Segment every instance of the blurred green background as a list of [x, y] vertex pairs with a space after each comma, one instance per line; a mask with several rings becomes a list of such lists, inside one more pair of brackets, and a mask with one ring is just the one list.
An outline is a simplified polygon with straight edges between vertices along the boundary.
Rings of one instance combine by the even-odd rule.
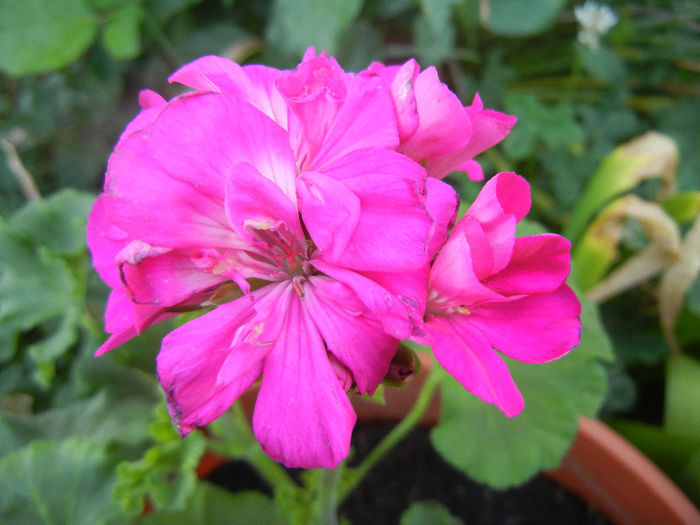
[[[477, 91], [487, 106], [519, 117], [511, 136], [479, 158], [487, 177], [509, 169], [524, 175], [533, 186], [532, 219], [549, 230], [567, 235], [574, 245], [574, 285], [586, 294], [589, 356], [605, 374], [604, 394], [584, 406], [608, 421], [658, 463], [696, 502], [700, 500], [700, 231], [700, 5], [694, 0], [608, 2], [618, 21], [594, 42], [581, 43], [574, 2], [561, 0], [0, 0], [0, 398], [0, 487], [12, 488], [14, 496], [0, 489], [0, 510], [17, 517], [19, 501], [43, 482], [40, 474], [21, 491], [7, 477], [19, 464], [62, 456], [67, 471], [89, 467], [92, 492], [76, 523], [139, 511], [146, 493], [163, 508], [183, 508], [197, 483], [191, 471], [205, 447], [197, 437], [180, 442], [169, 427], [153, 373], [153, 360], [166, 327], [155, 328], [110, 357], [95, 361], [90, 355], [103, 339], [101, 319], [107, 292], [91, 268], [84, 241], [85, 216], [101, 187], [106, 161], [121, 131], [137, 112], [137, 92], [148, 87], [170, 98], [182, 91], [166, 79], [176, 68], [204, 54], [217, 54], [244, 63], [262, 63], [280, 68], [294, 68], [309, 44], [328, 51], [346, 70], [359, 71], [375, 60], [396, 64], [415, 56], [424, 68], [431, 64], [467, 105]], [[449, 178], [468, 204], [481, 187], [461, 175]], [[517, 482], [480, 476], [461, 465], [471, 475], [499, 486]], [[52, 507], [32, 518], [66, 511]], [[115, 482], [119, 504], [110, 498]]]

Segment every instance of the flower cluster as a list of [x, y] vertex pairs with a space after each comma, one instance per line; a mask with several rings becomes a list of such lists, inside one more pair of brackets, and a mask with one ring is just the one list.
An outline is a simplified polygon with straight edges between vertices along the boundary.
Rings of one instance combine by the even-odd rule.
[[109, 336], [96, 355], [113, 349], [151, 325], [187, 310], [211, 309], [165, 336], [156, 366], [174, 424], [183, 436], [222, 415], [254, 382], [260, 382], [253, 418], [254, 433], [268, 455], [291, 467], [333, 467], [347, 455], [356, 417], [346, 392], [373, 393], [386, 374], [400, 339], [410, 339], [433, 346], [437, 360], [469, 390], [512, 417], [523, 409], [523, 401], [496, 349], [525, 362], [544, 362], [561, 356], [578, 342], [578, 300], [564, 283], [569, 269], [569, 242], [555, 235], [515, 238], [515, 224], [529, 211], [529, 186], [520, 176], [503, 172], [490, 180], [465, 216], [455, 224], [458, 196], [441, 178], [453, 171], [466, 171], [472, 180], [484, 177], [473, 157], [505, 138], [516, 119], [484, 108], [478, 97], [465, 108], [430, 67], [422, 71], [413, 59], [398, 67], [375, 63], [359, 74], [344, 72], [334, 59], [310, 49], [293, 72], [256, 65], [243, 66], [222, 58], [204, 57], [179, 69], [170, 80], [194, 89], [167, 102], [151, 90], [140, 93], [141, 112], [125, 129], [110, 158], [104, 188], [88, 219], [88, 241], [98, 273], [112, 289], [104, 317]]

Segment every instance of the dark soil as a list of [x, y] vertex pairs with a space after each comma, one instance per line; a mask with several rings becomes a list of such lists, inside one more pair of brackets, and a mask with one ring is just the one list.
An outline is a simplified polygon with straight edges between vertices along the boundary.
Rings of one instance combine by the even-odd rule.
[[[427, 500], [438, 501], [467, 524], [522, 525], [603, 525], [611, 523], [584, 502], [544, 476], [539, 476], [520, 487], [503, 491], [495, 490], [472, 481], [443, 461], [430, 445], [428, 429], [417, 428], [378, 465], [341, 507], [341, 513], [354, 524], [370, 525], [375, 524], [387, 525], [398, 524], [401, 513], [414, 501]], [[261, 490], [269, 493], [269, 488], [245, 463], [231, 462], [219, 468], [210, 476], [210, 480], [231, 490]], [[362, 458], [391, 428], [390, 424], [360, 425], [356, 427], [353, 437], [353, 446], [356, 458]]]

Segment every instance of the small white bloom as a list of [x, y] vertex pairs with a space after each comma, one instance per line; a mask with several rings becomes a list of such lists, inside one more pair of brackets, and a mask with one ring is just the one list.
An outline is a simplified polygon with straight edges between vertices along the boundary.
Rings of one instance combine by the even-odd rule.
[[578, 38], [579, 42], [592, 49], [598, 48], [600, 37], [607, 32], [619, 21], [613, 10], [607, 5], [600, 5], [591, 1], [587, 1], [582, 5], [576, 6], [574, 9], [575, 16], [581, 27], [578, 33]]

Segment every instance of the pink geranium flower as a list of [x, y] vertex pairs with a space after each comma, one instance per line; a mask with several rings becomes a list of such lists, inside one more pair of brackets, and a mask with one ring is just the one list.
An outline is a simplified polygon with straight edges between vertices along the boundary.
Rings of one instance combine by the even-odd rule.
[[413, 58], [400, 66], [386, 66], [380, 63], [374, 63], [362, 74], [368, 76], [379, 76], [390, 88], [395, 108], [400, 140], [398, 150], [426, 166], [430, 176], [440, 179], [455, 171], [466, 171], [471, 180], [482, 180], [484, 176], [480, 165], [473, 160], [475, 156], [498, 143], [506, 137], [516, 121], [515, 117], [484, 108], [480, 98], [476, 95], [471, 105], [464, 107], [456, 96], [439, 78], [435, 67], [429, 67], [421, 72], [420, 67]]
[[512, 358], [529, 363], [542, 363], [561, 357], [578, 344], [580, 333], [580, 305], [575, 295], [565, 283], [569, 270], [571, 243], [559, 235], [547, 234], [515, 238], [516, 223], [526, 215], [530, 206], [529, 186], [524, 179], [512, 173], [501, 173], [488, 181], [465, 215], [457, 224], [430, 269], [430, 286], [425, 323], [428, 338], [422, 341], [431, 345], [437, 361], [468, 390], [486, 402], [494, 404], [509, 417], [517, 416], [524, 408], [524, 401], [504, 363], [494, 348]]
[[[291, 467], [333, 467], [347, 455], [355, 416], [345, 392], [352, 388], [371, 394], [385, 375], [399, 340], [420, 332], [426, 292], [425, 282], [430, 254], [442, 243], [456, 205], [455, 192], [439, 181], [428, 181], [424, 168], [393, 149], [399, 140], [390, 94], [379, 79], [345, 74], [331, 58], [309, 54], [294, 72], [281, 72], [260, 66], [244, 67], [211, 56], [184, 67], [172, 77], [198, 90], [167, 102], [149, 91], [141, 96], [143, 111], [125, 130], [109, 161], [104, 190], [89, 217], [88, 240], [98, 272], [113, 289], [106, 313], [106, 328], [113, 334], [97, 354], [113, 349], [148, 326], [182, 311], [219, 304], [215, 309], [173, 331], [164, 340], [156, 365], [173, 421], [183, 435], [217, 418], [250, 386], [262, 377], [253, 420], [254, 431], [266, 453]], [[244, 295], [231, 301], [230, 289], [239, 288]]]

